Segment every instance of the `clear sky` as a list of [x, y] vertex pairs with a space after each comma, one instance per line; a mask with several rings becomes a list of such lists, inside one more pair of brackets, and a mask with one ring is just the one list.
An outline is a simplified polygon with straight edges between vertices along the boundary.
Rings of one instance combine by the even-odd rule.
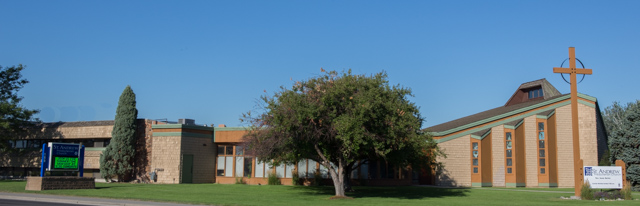
[[139, 118], [176, 120], [180, 118], [194, 118], [198, 124], [226, 124], [230, 126], [243, 126], [238, 119], [242, 113], [254, 109], [256, 101], [262, 94], [272, 94], [282, 86], [290, 87], [295, 80], [304, 80], [320, 74], [320, 68], [331, 70], [351, 69], [359, 75], [387, 71], [391, 83], [411, 88], [415, 96], [411, 100], [421, 107], [425, 128], [503, 105], [521, 83], [545, 78], [563, 93], [569, 93], [569, 85], [551, 70], [568, 57], [568, 47], [576, 47], [576, 57], [594, 72], [578, 85], [579, 92], [596, 97], [602, 110], [616, 101], [625, 103], [640, 99], [638, 81], [640, 74], [640, 1], [402, 1], [392, 3], [388, 1], [44, 1], [14, 1], [0, 0], [0, 65], [7, 66], [22, 64], [28, 66], [22, 75], [31, 82], [20, 91], [24, 107], [42, 110], [38, 117], [45, 122], [68, 121], [113, 120], [120, 93], [129, 84], [136, 94]]

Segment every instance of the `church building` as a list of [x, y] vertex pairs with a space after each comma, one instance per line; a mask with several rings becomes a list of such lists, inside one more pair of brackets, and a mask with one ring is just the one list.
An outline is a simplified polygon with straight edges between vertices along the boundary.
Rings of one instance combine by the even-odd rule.
[[[441, 186], [504, 187], [574, 187], [572, 119], [570, 94], [562, 94], [545, 79], [542, 79], [521, 84], [503, 106], [461, 118], [427, 128], [447, 157], [438, 159], [445, 165], [436, 171], [433, 182]], [[586, 166], [597, 166], [599, 161], [607, 147], [607, 139], [597, 99], [587, 95], [578, 93], [578, 105], [580, 148], [580, 156]]]

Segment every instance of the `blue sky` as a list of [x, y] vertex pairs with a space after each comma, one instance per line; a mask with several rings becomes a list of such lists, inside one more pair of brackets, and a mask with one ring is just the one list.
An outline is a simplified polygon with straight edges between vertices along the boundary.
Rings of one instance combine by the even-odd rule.
[[576, 56], [594, 73], [578, 85], [579, 92], [597, 97], [602, 109], [616, 101], [624, 103], [639, 100], [638, 83], [640, 60], [640, 1], [404, 1], [391, 3], [386, 1], [55, 1], [0, 1], [0, 65], [7, 66], [22, 64], [28, 66], [22, 75], [31, 82], [20, 91], [24, 107], [41, 110], [39, 118], [44, 121], [84, 121], [113, 119], [119, 96], [126, 86], [130, 84], [136, 95], [140, 118], [176, 120], [180, 118], [194, 118], [198, 124], [226, 124], [230, 126], [243, 126], [238, 119], [242, 113], [253, 109], [261, 94], [272, 94], [282, 86], [290, 87], [293, 81], [307, 79], [320, 74], [320, 68], [331, 70], [351, 69], [359, 75], [387, 71], [391, 83], [411, 88], [415, 96], [410, 99], [421, 107], [425, 128], [503, 105], [521, 83], [545, 78], [563, 93], [569, 93], [569, 86], [551, 68], [559, 66], [568, 55], [568, 47], [576, 47]]

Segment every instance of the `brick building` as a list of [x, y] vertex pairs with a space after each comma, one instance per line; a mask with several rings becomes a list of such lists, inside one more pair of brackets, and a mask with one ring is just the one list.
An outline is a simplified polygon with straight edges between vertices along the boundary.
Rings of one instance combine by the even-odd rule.
[[[396, 185], [427, 184], [447, 186], [546, 187], [573, 187], [573, 159], [570, 98], [568, 94], [563, 95], [544, 79], [523, 83], [503, 106], [427, 128], [447, 156], [439, 159], [445, 166], [437, 171], [413, 171], [409, 168], [401, 168], [384, 162], [374, 161], [364, 164], [351, 174], [353, 184], [382, 185]], [[245, 154], [242, 144], [245, 128], [223, 126], [213, 127], [196, 125], [193, 120], [181, 120], [176, 123], [161, 122], [153, 120], [138, 119], [135, 177], [138, 181], [168, 184], [191, 183], [212, 183], [233, 184], [239, 179], [249, 184], [266, 184], [268, 174], [273, 173], [280, 177], [283, 184], [291, 184], [293, 172], [297, 170], [299, 177], [311, 179], [316, 175], [329, 184], [327, 169], [311, 159], [290, 165], [270, 165]], [[40, 130], [20, 140], [13, 141], [12, 146], [25, 150], [19, 154], [3, 154], [0, 158], [0, 179], [39, 175], [40, 151], [42, 143], [52, 141], [58, 142], [81, 143], [86, 146], [84, 176], [100, 178], [100, 155], [110, 141], [114, 121], [90, 121], [42, 124]], [[606, 136], [596, 98], [579, 93], [579, 114], [581, 157], [586, 165], [596, 165], [607, 146]], [[151, 172], [155, 174], [156, 180], [149, 179]]]
[[[423, 173], [422, 178], [433, 178], [434, 185], [453, 186], [537, 187], [574, 187], [573, 162], [573, 149], [570, 94], [561, 95], [545, 78], [522, 84], [503, 106], [427, 128], [434, 136], [440, 147], [448, 156], [439, 160], [444, 163], [444, 168], [432, 175]], [[596, 98], [578, 93], [579, 101], [580, 158], [584, 160], [584, 165], [597, 165], [607, 146], [607, 138]]]

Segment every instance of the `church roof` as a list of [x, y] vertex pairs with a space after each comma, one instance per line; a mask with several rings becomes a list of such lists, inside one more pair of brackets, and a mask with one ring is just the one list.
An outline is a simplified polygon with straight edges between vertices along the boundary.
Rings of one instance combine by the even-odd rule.
[[[570, 96], [569, 94], [562, 94], [545, 79], [541, 79], [521, 84], [505, 105], [492, 109], [440, 124], [424, 129], [431, 132], [436, 136], [441, 136], [471, 128], [482, 124], [482, 122], [489, 122], [508, 117], [513, 117], [538, 108], [561, 101], [568, 100]], [[512, 118], [503, 124], [510, 126], [516, 126], [522, 119], [522, 117], [514, 119]], [[537, 114], [547, 116], [553, 112], [553, 110], [544, 110]], [[595, 98], [582, 94], [577, 94], [582, 98], [591, 100], [595, 102]], [[542, 92], [537, 94], [542, 96], [532, 96], [530, 91], [537, 92]], [[481, 132], [473, 128], [473, 133]], [[483, 126], [482, 130], [487, 129]]]

